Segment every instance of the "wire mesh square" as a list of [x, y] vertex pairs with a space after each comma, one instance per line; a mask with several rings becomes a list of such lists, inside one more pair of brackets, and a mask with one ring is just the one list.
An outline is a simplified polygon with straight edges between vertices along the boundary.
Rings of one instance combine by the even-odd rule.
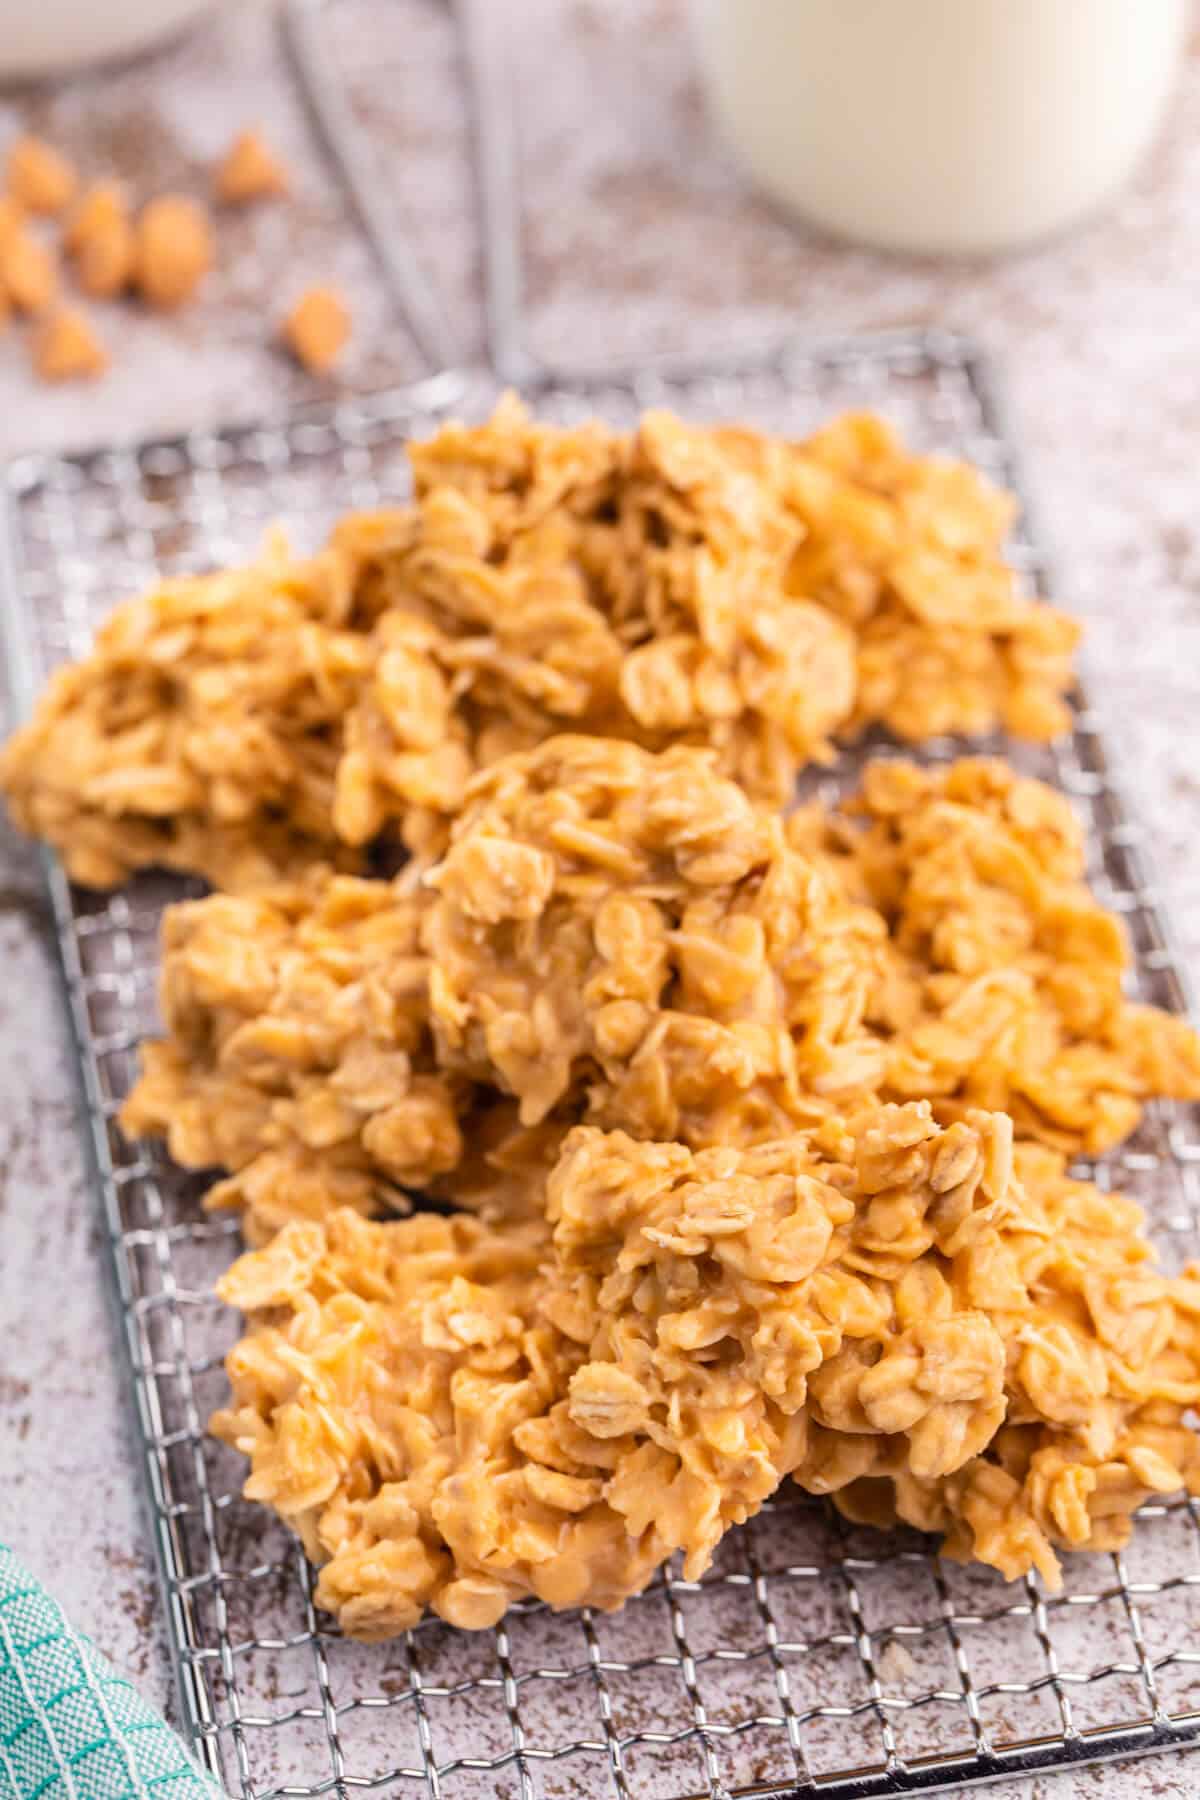
[[[143, 1461], [184, 1712], [200, 1751], [231, 1791], [258, 1800], [375, 1790], [440, 1800], [550, 1800], [894, 1794], [1183, 1744], [1200, 1737], [1200, 1652], [1194, 1648], [1200, 1568], [1200, 1520], [1189, 1501], [1147, 1505], [1124, 1555], [1071, 1559], [1061, 1595], [941, 1561], [918, 1535], [856, 1529], [801, 1495], [782, 1496], [723, 1544], [710, 1572], [691, 1583], [670, 1567], [619, 1615], [554, 1614], [523, 1603], [493, 1632], [464, 1635], [432, 1619], [387, 1646], [350, 1643], [313, 1606], [310, 1570], [285, 1529], [240, 1497], [241, 1459], [206, 1436], [205, 1419], [223, 1394], [222, 1356], [238, 1328], [210, 1291], [237, 1248], [236, 1223], [202, 1212], [202, 1182], [175, 1169], [157, 1147], [126, 1143], [113, 1119], [133, 1075], [136, 1040], [153, 1027], [156, 930], [163, 903], [189, 890], [179, 879], [145, 876], [108, 898], [73, 890], [47, 862], [141, 1436]], [[486, 379], [435, 383], [274, 424], [70, 457], [28, 456], [8, 468], [5, 594], [13, 667], [26, 699], [62, 657], [82, 654], [103, 611], [154, 576], [246, 557], [272, 521], [308, 548], [341, 510], [400, 499], [407, 485], [404, 445], [452, 412], [481, 417], [496, 395]], [[917, 445], [963, 454], [1008, 484], [1015, 472], [985, 370], [968, 345], [936, 333], [777, 349], [685, 375], [664, 365], [590, 387], [547, 387], [538, 405], [564, 422], [597, 412], [619, 426], [653, 403], [798, 434], [846, 405], [885, 411]], [[1180, 1011], [1186, 991], [1151, 896], [1142, 848], [1107, 772], [1093, 717], [1081, 702], [1071, 738], [1051, 752], [993, 743], [1070, 794], [1089, 826], [1093, 879], [1124, 917], [1137, 949], [1136, 991]], [[1089, 1171], [1141, 1199], [1171, 1260], [1196, 1253], [1200, 1123], [1195, 1109], [1156, 1105], [1131, 1143]], [[1012, 550], [1034, 584], [1046, 574], [1026, 526]], [[858, 754], [821, 783], [853, 781]], [[957, 746], [934, 742], [924, 754], [949, 757]]]

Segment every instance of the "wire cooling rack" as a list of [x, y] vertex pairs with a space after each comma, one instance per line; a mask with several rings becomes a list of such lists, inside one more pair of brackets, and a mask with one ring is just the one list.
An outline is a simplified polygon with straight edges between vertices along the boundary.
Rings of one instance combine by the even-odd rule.
[[[1063, 1595], [941, 1562], [924, 1539], [852, 1529], [801, 1497], [783, 1498], [725, 1541], [713, 1569], [698, 1583], [669, 1572], [617, 1617], [518, 1606], [495, 1632], [464, 1635], [432, 1620], [389, 1646], [356, 1646], [314, 1609], [305, 1561], [280, 1525], [240, 1498], [241, 1461], [205, 1436], [204, 1420], [224, 1394], [220, 1362], [238, 1323], [211, 1299], [212, 1281], [236, 1251], [236, 1226], [203, 1215], [200, 1183], [118, 1133], [113, 1118], [132, 1077], [137, 1039], [154, 1028], [155, 936], [162, 903], [186, 890], [175, 880], [144, 878], [110, 898], [71, 889], [52, 860], [48, 872], [80, 1062], [184, 1715], [202, 1755], [233, 1793], [264, 1800], [366, 1790], [444, 1800], [490, 1795], [549, 1800], [896, 1794], [1185, 1744], [1200, 1739], [1200, 1521], [1188, 1501], [1147, 1506], [1126, 1554], [1072, 1559]], [[337, 511], [396, 498], [405, 489], [404, 443], [454, 410], [478, 417], [495, 395], [491, 383], [452, 378], [273, 426], [190, 436], [92, 455], [27, 457], [8, 468], [5, 599], [14, 674], [26, 700], [56, 661], [83, 653], [100, 614], [152, 578], [246, 556], [268, 521], [281, 518], [301, 546], [314, 542]], [[840, 406], [880, 407], [918, 443], [967, 455], [1000, 481], [1013, 481], [1010, 453], [979, 358], [955, 338], [927, 334], [778, 350], [703, 373], [661, 367], [599, 386], [547, 387], [538, 405], [563, 421], [594, 411], [623, 424], [650, 403], [799, 433]], [[1150, 894], [1136, 829], [1119, 807], [1091, 714], [1081, 705], [1072, 737], [1053, 753], [1018, 754], [1069, 792], [1090, 825], [1093, 882], [1125, 918], [1137, 951], [1136, 990], [1180, 1010], [1186, 996]], [[1197, 1250], [1200, 1132], [1194, 1111], [1157, 1106], [1134, 1141], [1095, 1173], [1141, 1197], [1172, 1261]], [[1036, 584], [1045, 574], [1026, 531], [1012, 551]]]

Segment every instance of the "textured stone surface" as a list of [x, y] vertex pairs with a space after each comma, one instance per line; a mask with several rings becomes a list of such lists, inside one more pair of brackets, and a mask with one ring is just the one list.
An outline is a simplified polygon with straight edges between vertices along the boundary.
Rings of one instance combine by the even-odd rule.
[[[969, 331], [999, 355], [1046, 532], [1060, 553], [1061, 597], [1088, 620], [1090, 682], [1136, 814], [1150, 831], [1186, 962], [1200, 964], [1200, 793], [1194, 722], [1200, 654], [1200, 548], [1195, 505], [1195, 322], [1200, 291], [1200, 52], [1191, 59], [1169, 131], [1133, 190], [1114, 211], [1063, 243], [1003, 264], [950, 266], [873, 257], [816, 239], [750, 195], [709, 130], [691, 72], [681, 0], [491, 0], [514, 18], [526, 198], [531, 324], [536, 347], [559, 357], [671, 345], [700, 348], [786, 329], [820, 333], [929, 320]], [[270, 326], [298, 286], [334, 276], [354, 304], [358, 334], [342, 381], [363, 389], [417, 373], [420, 359], [400, 331], [287, 79], [268, 6], [239, 6], [157, 58], [56, 91], [0, 100], [0, 143], [19, 119], [52, 134], [96, 175], [119, 172], [143, 195], [172, 185], [203, 192], [205, 166], [239, 126], [257, 117], [297, 173], [294, 202], [221, 222], [222, 265], [195, 309], [165, 323], [124, 307], [97, 309], [115, 367], [95, 389], [39, 390], [29, 377], [18, 332], [0, 338], [0, 450], [74, 444], [271, 410], [329, 391], [292, 370], [270, 345]], [[169, 1686], [159, 1600], [132, 1461], [94, 1205], [76, 1121], [74, 1083], [34, 859], [0, 835], [0, 1530], [56, 1589], [76, 1619], [161, 1702]], [[333, 0], [334, 48], [386, 173], [386, 192], [445, 294], [448, 318], [469, 354], [482, 344], [464, 118], [447, 12], [438, 0]], [[1161, 1759], [992, 1791], [1001, 1795], [1181, 1795], [1195, 1790], [1195, 1763]]]

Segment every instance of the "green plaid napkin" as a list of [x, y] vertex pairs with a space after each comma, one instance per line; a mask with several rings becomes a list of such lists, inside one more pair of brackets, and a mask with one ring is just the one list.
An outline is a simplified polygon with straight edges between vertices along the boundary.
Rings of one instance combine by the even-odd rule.
[[190, 1757], [173, 1731], [69, 1624], [57, 1604], [7, 1548], [0, 1544], [0, 1800], [220, 1800], [221, 1789]]

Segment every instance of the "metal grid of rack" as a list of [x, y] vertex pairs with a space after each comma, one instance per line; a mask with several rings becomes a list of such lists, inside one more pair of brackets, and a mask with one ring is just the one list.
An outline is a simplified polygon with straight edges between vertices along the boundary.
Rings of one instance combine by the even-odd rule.
[[[1200, 1583], [1200, 1516], [1186, 1500], [1147, 1507], [1126, 1554], [1073, 1559], [1062, 1595], [941, 1562], [923, 1539], [853, 1530], [802, 1498], [780, 1499], [725, 1542], [711, 1572], [691, 1584], [670, 1571], [616, 1617], [519, 1606], [495, 1632], [465, 1636], [433, 1620], [387, 1647], [353, 1645], [314, 1609], [305, 1560], [279, 1525], [239, 1497], [240, 1461], [205, 1436], [204, 1419], [222, 1395], [221, 1357], [237, 1327], [211, 1297], [212, 1280], [234, 1253], [236, 1225], [203, 1214], [200, 1183], [119, 1134], [113, 1117], [130, 1082], [138, 1038], [154, 1028], [155, 938], [162, 904], [186, 890], [179, 881], [146, 877], [109, 898], [70, 889], [52, 860], [48, 872], [95, 1153], [183, 1709], [200, 1751], [232, 1792], [261, 1799], [367, 1790], [444, 1799], [489, 1795], [675, 1800], [690, 1797], [893, 1794], [1200, 1741], [1200, 1669], [1193, 1591]], [[495, 394], [491, 381], [451, 377], [268, 427], [209, 433], [87, 455], [26, 457], [8, 468], [4, 598], [13, 667], [26, 697], [58, 660], [83, 653], [101, 613], [152, 577], [245, 556], [269, 521], [282, 520], [299, 544], [313, 543], [334, 514], [403, 494], [406, 438], [433, 428], [448, 410], [479, 417]], [[594, 411], [621, 424], [652, 403], [797, 433], [843, 405], [879, 407], [918, 443], [968, 456], [1000, 481], [1013, 482], [1012, 459], [980, 359], [952, 336], [926, 334], [781, 349], [703, 373], [656, 369], [595, 385], [549, 386], [538, 405], [564, 421]], [[1130, 928], [1140, 994], [1182, 1011], [1187, 998], [1152, 896], [1140, 845], [1109, 778], [1093, 716], [1081, 705], [1072, 737], [1052, 753], [1003, 748], [1068, 791], [1090, 825], [1093, 882]], [[1138, 1195], [1172, 1258], [1194, 1253], [1200, 1240], [1200, 1122], [1192, 1110], [1163, 1106], [1096, 1175]], [[1045, 574], [1026, 530], [1012, 548], [1034, 584]]]

